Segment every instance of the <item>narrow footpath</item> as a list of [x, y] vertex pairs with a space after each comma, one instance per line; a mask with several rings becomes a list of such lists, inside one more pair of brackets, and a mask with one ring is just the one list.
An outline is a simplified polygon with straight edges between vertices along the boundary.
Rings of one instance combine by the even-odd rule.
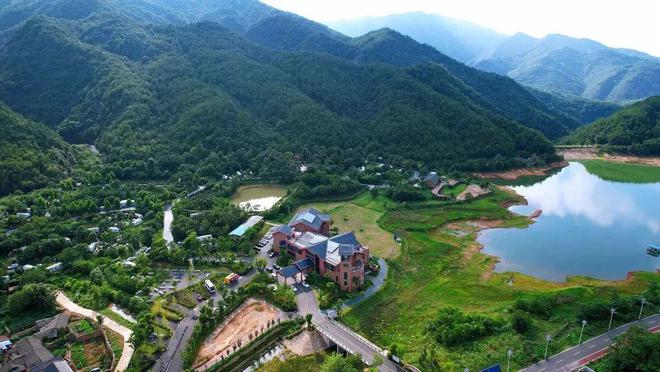
[[[111, 319], [104, 317], [103, 320], [103, 326], [104, 326], [119, 334], [124, 338], [123, 351], [121, 357], [117, 363], [115, 371], [119, 372], [127, 369], [133, 354], [134, 350], [129, 341], [132, 331]], [[74, 313], [90, 319], [96, 321], [98, 313], [92, 310], [81, 307], [73, 302], [62, 292], [57, 292], [56, 299], [57, 304], [65, 309]]]

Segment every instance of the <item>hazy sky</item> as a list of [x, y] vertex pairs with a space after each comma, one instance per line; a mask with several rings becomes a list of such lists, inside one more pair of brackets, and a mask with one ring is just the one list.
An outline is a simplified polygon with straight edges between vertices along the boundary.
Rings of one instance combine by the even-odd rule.
[[377, 16], [414, 11], [422, 11], [465, 20], [508, 34], [523, 32], [536, 37], [542, 37], [549, 33], [559, 33], [575, 37], [584, 37], [596, 40], [612, 47], [622, 47], [640, 50], [660, 57], [660, 1], [654, 0], [450, 0], [261, 0], [279, 9], [290, 11], [319, 22], [358, 18], [366, 16]]

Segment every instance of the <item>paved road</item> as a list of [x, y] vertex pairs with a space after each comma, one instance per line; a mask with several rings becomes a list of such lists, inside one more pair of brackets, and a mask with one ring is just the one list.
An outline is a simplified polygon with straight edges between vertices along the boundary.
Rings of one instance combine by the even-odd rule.
[[380, 266], [380, 269], [376, 277], [371, 277], [370, 279], [372, 282], [372, 286], [365, 290], [364, 293], [351, 299], [347, 301], [342, 304], [342, 308], [345, 308], [353, 306], [367, 299], [372, 296], [378, 291], [379, 291], [384, 284], [388, 271], [388, 264], [383, 258], [379, 258], [378, 262]]
[[[316, 328], [336, 343], [340, 344], [340, 347], [348, 351], [353, 354], [360, 354], [363, 360], [368, 364], [372, 363], [375, 355], [379, 354], [381, 350], [379, 348], [346, 327], [341, 325], [336, 322], [329, 319], [320, 312], [315, 294], [312, 289], [307, 289], [299, 284], [295, 284], [298, 289], [296, 299], [299, 313], [303, 316], [307, 314], [312, 314], [312, 320]], [[378, 368], [382, 371], [394, 372], [400, 370], [393, 362], [384, 357], [384, 363]]]
[[[104, 317], [103, 322], [104, 326], [120, 334], [123, 338], [124, 342], [122, 354], [116, 366], [115, 371], [125, 371], [127, 368], [134, 351], [132, 346], [128, 342], [132, 332], [131, 330], [121, 325], [110, 318]], [[92, 310], [81, 307], [73, 302], [62, 292], [58, 292], [56, 298], [56, 302], [64, 308], [72, 312], [95, 321], [97, 317], [98, 313]]]
[[626, 324], [601, 335], [584, 342], [580, 345], [570, 348], [547, 359], [522, 370], [522, 371], [529, 372], [573, 371], [606, 354], [608, 348], [612, 346], [615, 342], [615, 338], [626, 332], [632, 326], [637, 326], [656, 332], [660, 330], [660, 314], [656, 314], [645, 318], [641, 320]]
[[[199, 319], [193, 319], [193, 316], [198, 317], [200, 313], [200, 309], [203, 304], [200, 304], [186, 314], [184, 319], [179, 323], [168, 343], [167, 347], [165, 351], [154, 366], [153, 370], [165, 372], [170, 371], [183, 371], [182, 351], [190, 340], [195, 325]], [[256, 274], [256, 269], [241, 278], [237, 282], [228, 288], [235, 289], [248, 284]], [[267, 257], [266, 253], [270, 248], [270, 243], [263, 247], [257, 256], [266, 258], [270, 267], [275, 260]], [[218, 294], [210, 299], [214, 307], [220, 301], [221, 296]]]

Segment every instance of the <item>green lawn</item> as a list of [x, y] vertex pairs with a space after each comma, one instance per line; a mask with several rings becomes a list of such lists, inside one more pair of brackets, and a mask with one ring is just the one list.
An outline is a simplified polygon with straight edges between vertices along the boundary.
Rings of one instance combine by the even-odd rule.
[[[543, 355], [545, 335], [549, 333], [555, 337], [549, 352], [556, 352], [577, 342], [580, 324], [576, 321], [578, 304], [597, 298], [610, 298], [617, 293], [630, 294], [643, 292], [650, 281], [660, 282], [660, 276], [652, 273], [634, 274], [629, 281], [609, 282], [583, 278], [572, 278], [568, 283], [562, 284], [548, 282], [518, 273], [493, 273], [491, 269], [496, 259], [479, 253], [475, 231], [468, 231], [463, 235], [454, 233], [458, 226], [466, 225], [462, 221], [481, 219], [500, 220], [500, 227], [524, 227], [529, 223], [526, 218], [513, 215], [501, 206], [515, 200], [515, 196], [496, 190], [492, 195], [470, 202], [437, 207], [416, 208], [387, 211], [378, 222], [386, 230], [398, 233], [404, 240], [400, 257], [390, 261], [390, 273], [385, 286], [376, 295], [342, 315], [342, 320], [386, 349], [395, 343], [404, 360], [417, 364], [422, 351], [433, 352], [444, 370], [481, 369], [491, 364], [506, 362], [506, 350], [513, 349], [512, 368], [523, 368]], [[507, 326], [494, 335], [454, 347], [442, 347], [424, 333], [426, 325], [442, 307], [456, 307], [466, 311], [483, 312], [492, 317], [504, 319]], [[518, 298], [542, 295], [556, 296], [558, 302], [550, 319], [532, 318], [532, 331], [525, 335], [516, 334], [509, 326], [510, 309]], [[585, 338], [600, 332], [608, 326], [602, 322], [593, 322], [585, 331]], [[513, 278], [513, 287], [506, 284]]]
[[450, 196], [455, 198], [457, 196], [461, 193], [466, 190], [467, 186], [468, 185], [464, 183], [460, 183], [452, 187], [446, 186], [441, 190], [441, 194]]
[[104, 309], [97, 311], [105, 317], [111, 319], [120, 324], [132, 330], [135, 325], [135, 324], [130, 322], [108, 308], [104, 308]]
[[621, 163], [604, 160], [594, 160], [583, 160], [578, 161], [585, 166], [588, 172], [597, 176], [605, 180], [622, 182], [643, 183], [649, 183], [660, 182], [660, 167], [648, 165], [640, 164]]

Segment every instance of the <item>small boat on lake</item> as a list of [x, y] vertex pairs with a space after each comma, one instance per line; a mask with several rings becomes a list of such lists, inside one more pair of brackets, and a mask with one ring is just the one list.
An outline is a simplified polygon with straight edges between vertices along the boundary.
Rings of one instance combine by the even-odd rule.
[[647, 248], [647, 252], [648, 254], [653, 256], [656, 257], [660, 256], [660, 247], [653, 245], [652, 245]]

